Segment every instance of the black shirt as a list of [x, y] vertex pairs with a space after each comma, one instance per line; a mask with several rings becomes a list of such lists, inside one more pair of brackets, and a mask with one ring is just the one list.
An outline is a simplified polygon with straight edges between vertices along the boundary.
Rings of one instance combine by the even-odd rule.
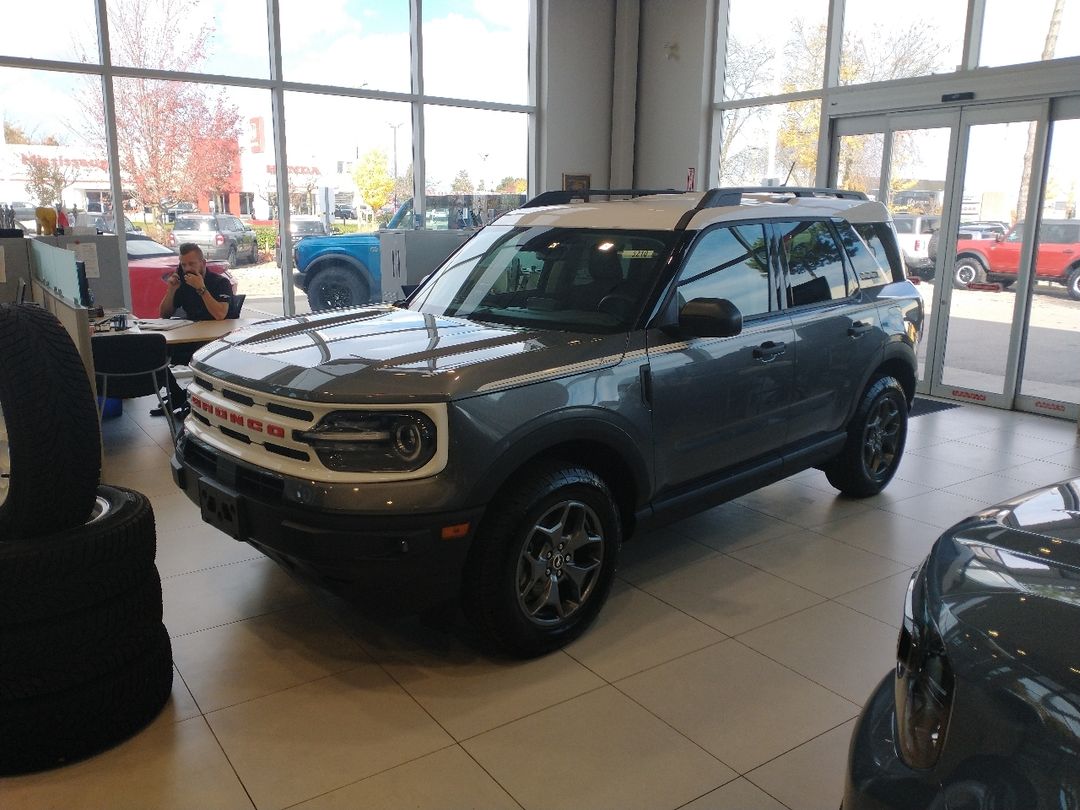
[[[196, 292], [196, 287], [186, 282], [175, 291], [173, 300], [175, 309], [182, 309], [187, 319], [196, 321], [209, 320], [214, 320], [203, 300], [203, 296]], [[223, 276], [208, 270], [203, 278], [203, 282], [213, 298], [218, 301], [227, 301], [231, 299], [232, 295], [231, 285]]]

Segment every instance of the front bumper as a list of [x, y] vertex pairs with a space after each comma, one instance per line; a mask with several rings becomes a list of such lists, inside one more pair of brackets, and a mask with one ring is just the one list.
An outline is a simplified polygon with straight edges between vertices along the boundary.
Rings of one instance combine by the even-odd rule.
[[934, 805], [934, 799], [938, 792], [938, 785], [932, 775], [909, 767], [897, 756], [895, 744], [895, 727], [894, 676], [891, 672], [880, 683], [864, 707], [858, 719], [850, 744], [842, 810], [924, 810]]
[[[423, 608], [456, 595], [467, 553], [483, 507], [430, 513], [379, 514], [322, 509], [290, 501], [286, 493], [304, 484], [229, 457], [183, 434], [171, 462], [173, 480], [200, 509], [203, 520], [236, 539], [248, 542], [274, 559], [326, 584], [359, 583], [364, 594], [378, 601]], [[468, 524], [468, 530], [460, 536], [444, 540], [443, 527]]]

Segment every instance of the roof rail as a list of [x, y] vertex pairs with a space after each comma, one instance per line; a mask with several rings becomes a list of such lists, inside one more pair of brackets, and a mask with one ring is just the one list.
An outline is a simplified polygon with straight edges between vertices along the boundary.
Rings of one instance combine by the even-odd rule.
[[686, 192], [670, 189], [597, 189], [575, 190], [554, 190], [543, 192], [525, 203], [519, 208], [527, 208], [569, 203], [574, 200], [590, 201], [590, 197], [635, 197], [658, 194], [681, 194]]
[[743, 187], [722, 187], [708, 190], [697, 205], [681, 217], [674, 229], [683, 230], [694, 215], [703, 209], [739, 205], [744, 194], [765, 193], [791, 195], [795, 197], [833, 197], [841, 199], [868, 200], [867, 196], [864, 192], [822, 187], [756, 186], [747, 186]]

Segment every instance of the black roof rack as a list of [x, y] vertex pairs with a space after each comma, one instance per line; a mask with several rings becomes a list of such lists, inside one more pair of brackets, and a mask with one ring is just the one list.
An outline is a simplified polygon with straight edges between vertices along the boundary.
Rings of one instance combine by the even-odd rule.
[[864, 192], [822, 187], [756, 186], [722, 187], [708, 190], [697, 205], [680, 219], [675, 228], [677, 230], [683, 230], [694, 215], [703, 209], [739, 205], [744, 194], [765, 193], [790, 195], [796, 197], [832, 197], [840, 199], [867, 200], [868, 196]]
[[686, 192], [670, 189], [599, 189], [577, 190], [554, 190], [543, 192], [525, 203], [521, 208], [539, 207], [549, 205], [565, 204], [575, 200], [590, 201], [590, 197], [635, 197], [659, 194], [681, 194]]

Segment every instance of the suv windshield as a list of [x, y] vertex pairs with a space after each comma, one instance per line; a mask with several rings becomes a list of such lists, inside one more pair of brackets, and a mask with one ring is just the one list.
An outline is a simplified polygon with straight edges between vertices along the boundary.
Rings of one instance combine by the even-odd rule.
[[605, 333], [626, 330], [636, 318], [679, 234], [662, 231], [656, 232], [542, 227], [518, 228], [491, 225], [465, 244], [411, 300], [408, 308], [421, 312], [524, 327]]
[[309, 234], [325, 234], [326, 230], [321, 220], [294, 220], [290, 221], [290, 228], [293, 233], [308, 235]]

